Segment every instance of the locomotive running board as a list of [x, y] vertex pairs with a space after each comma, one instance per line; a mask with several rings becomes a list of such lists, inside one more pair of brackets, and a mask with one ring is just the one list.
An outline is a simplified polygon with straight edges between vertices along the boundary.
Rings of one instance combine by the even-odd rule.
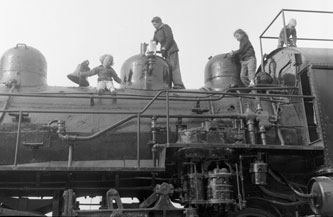
[[224, 144], [222, 145], [218, 143], [208, 143], [210, 144], [204, 143], [176, 143], [164, 144], [165, 147], [170, 148], [218, 148], [239, 149], [246, 149], [267, 150], [289, 150], [294, 151], [292, 150], [301, 151], [322, 151], [323, 149], [323, 145], [321, 141], [317, 142], [307, 146], [284, 145], [273, 145], [251, 144]]
[[4, 165], [0, 166], [0, 171], [9, 170], [16, 170], [43, 171], [47, 170], [50, 171], [158, 171], [164, 171], [164, 161], [159, 161], [159, 164], [154, 167], [153, 160], [140, 160], [140, 166], [138, 166], [138, 160], [101, 160], [97, 161], [73, 161], [70, 167], [67, 161], [54, 161], [33, 163], [17, 164], [16, 166], [12, 165]]

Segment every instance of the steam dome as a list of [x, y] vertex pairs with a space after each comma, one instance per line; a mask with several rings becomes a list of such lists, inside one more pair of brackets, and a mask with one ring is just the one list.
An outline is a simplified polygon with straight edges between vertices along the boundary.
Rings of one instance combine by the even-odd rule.
[[140, 54], [133, 56], [126, 60], [122, 66], [121, 71], [121, 78], [125, 83], [126, 88], [131, 89], [142, 89], [149, 90], [168, 89], [170, 86], [170, 69], [168, 64], [165, 60], [158, 56], [154, 55], [145, 55], [145, 49], [143, 45], [141, 45], [141, 49]]
[[236, 64], [234, 59], [230, 57], [225, 54], [219, 54], [221, 55], [217, 55], [210, 59], [206, 65], [205, 70], [204, 79], [206, 88], [218, 91], [223, 90], [230, 87], [237, 86], [239, 87], [244, 86], [243, 85], [240, 79], [240, 69], [238, 65]]
[[17, 44], [15, 47], [10, 49], [5, 52], [1, 58], [0, 67], [0, 83], [9, 83], [15, 80], [21, 87], [37, 86], [47, 85], [47, 65], [46, 60], [42, 53], [36, 49], [25, 44]]

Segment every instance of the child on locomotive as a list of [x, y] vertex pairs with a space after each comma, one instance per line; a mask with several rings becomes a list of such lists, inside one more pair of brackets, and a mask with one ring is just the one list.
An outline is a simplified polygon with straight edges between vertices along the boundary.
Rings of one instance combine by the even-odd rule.
[[[297, 24], [296, 19], [292, 18], [289, 22], [285, 27], [281, 29], [279, 36], [278, 43], [278, 48], [282, 48], [285, 43], [288, 47], [296, 47], [297, 36], [296, 25]], [[285, 41], [285, 36], [287, 40], [287, 42], [285, 42]], [[290, 37], [291, 35], [291, 39]]]
[[90, 71], [83, 74], [86, 76], [90, 76], [97, 75], [98, 77], [97, 91], [99, 95], [103, 94], [106, 90], [111, 92], [111, 94], [115, 94], [116, 93], [115, 88], [113, 82], [114, 79], [118, 84], [123, 84], [122, 80], [120, 79], [115, 71], [112, 67], [113, 63], [114, 63], [113, 59], [113, 55], [106, 54], [100, 57], [100, 59], [101, 65], [94, 68]]
[[232, 51], [228, 54], [231, 56], [236, 56], [239, 58], [241, 65], [241, 71], [240, 76], [241, 80], [246, 87], [251, 87], [255, 86], [254, 80], [255, 78], [256, 65], [256, 61], [255, 52], [253, 47], [246, 32], [245, 31], [241, 29], [237, 29], [234, 33], [234, 38], [235, 36], [236, 40], [240, 42], [239, 49], [235, 51]]

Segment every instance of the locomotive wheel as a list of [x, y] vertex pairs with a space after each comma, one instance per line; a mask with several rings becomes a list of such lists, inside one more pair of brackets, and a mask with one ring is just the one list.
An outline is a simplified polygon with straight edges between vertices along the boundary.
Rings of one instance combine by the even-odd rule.
[[278, 217], [266, 211], [261, 209], [255, 208], [245, 208], [244, 210], [238, 211], [230, 214], [228, 217]]

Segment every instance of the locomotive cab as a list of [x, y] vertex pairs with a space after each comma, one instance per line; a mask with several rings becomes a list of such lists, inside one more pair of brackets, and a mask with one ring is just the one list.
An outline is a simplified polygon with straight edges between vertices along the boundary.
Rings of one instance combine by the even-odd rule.
[[[272, 79], [272, 86], [290, 87], [290, 94], [299, 94], [304, 96], [304, 98], [299, 100], [301, 101], [301, 105], [294, 104], [305, 108], [299, 108], [298, 112], [305, 113], [299, 115], [304, 115], [306, 118], [303, 123], [308, 128], [307, 137], [307, 144], [312, 144], [317, 142], [321, 139], [318, 112], [316, 105], [319, 102], [313, 97], [314, 91], [318, 88], [313, 80], [316, 72], [315, 68], [319, 65], [323, 67], [331, 64], [331, 60], [330, 56], [332, 51], [327, 49], [299, 48], [288, 48], [278, 49], [267, 55], [264, 64], [264, 66], [259, 68], [257, 74], [258, 75], [262, 72], [267, 72]], [[323, 145], [321, 142], [321, 144], [317, 143], [317, 145]]]
[[[265, 57], [262, 62], [262, 66], [258, 70], [258, 75], [263, 72], [267, 73], [272, 77], [273, 81], [272, 85], [278, 85], [288, 87], [295, 87], [295, 89], [291, 90], [290, 94], [299, 94], [301, 97], [293, 103], [299, 114], [304, 119], [303, 123], [307, 130], [306, 135], [306, 146], [323, 148], [322, 162], [317, 165], [314, 169], [312, 177], [308, 184], [308, 194], [301, 196], [308, 198], [311, 209], [315, 214], [323, 216], [333, 216], [333, 210], [331, 206], [332, 202], [332, 175], [333, 170], [332, 121], [332, 116], [333, 102], [330, 93], [332, 93], [332, 87], [331, 83], [333, 76], [332, 59], [333, 49], [325, 48], [302, 48], [288, 47], [275, 50]], [[271, 38], [263, 36], [269, 26], [259, 38]], [[320, 11], [311, 12], [320, 14]], [[330, 39], [322, 39], [328, 41], [333, 41]], [[321, 39], [310, 39], [315, 40], [321, 41]], [[295, 10], [285, 10], [289, 12]], [[299, 40], [309, 40], [300, 38]]]

